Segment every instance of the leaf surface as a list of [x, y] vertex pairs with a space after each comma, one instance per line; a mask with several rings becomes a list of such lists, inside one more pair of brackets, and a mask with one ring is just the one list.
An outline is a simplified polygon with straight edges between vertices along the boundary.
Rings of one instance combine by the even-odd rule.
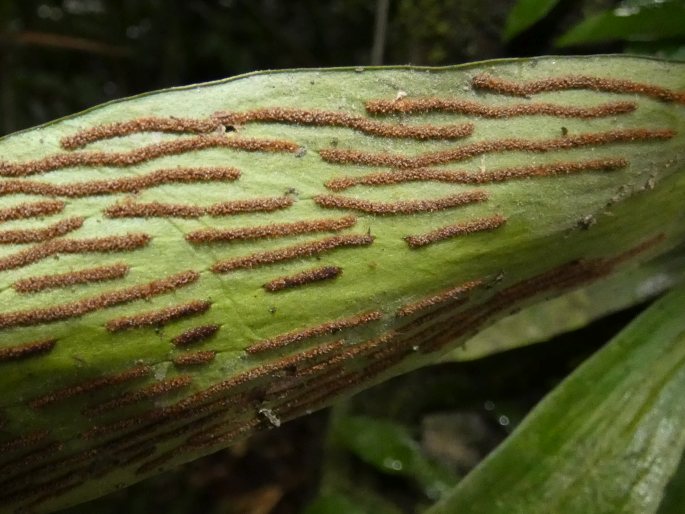
[[684, 239], [685, 64], [637, 58], [599, 56], [496, 61], [441, 69], [405, 68], [337, 69], [259, 73], [212, 83], [153, 93], [112, 103], [0, 140], [0, 488], [0, 512], [26, 508], [47, 511], [94, 497], [226, 446], [246, 435], [330, 404], [337, 398], [435, 360], [491, 322], [513, 310], [604, 278], [628, 265], [667, 251]]

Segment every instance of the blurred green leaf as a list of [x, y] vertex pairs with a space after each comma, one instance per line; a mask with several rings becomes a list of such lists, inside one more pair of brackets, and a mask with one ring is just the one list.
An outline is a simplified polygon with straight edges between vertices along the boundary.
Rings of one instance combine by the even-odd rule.
[[467, 361], [519, 347], [546, 341], [558, 335], [580, 329], [600, 318], [649, 300], [685, 279], [685, 247], [680, 247], [665, 255], [651, 261], [626, 270], [586, 287], [526, 308], [497, 322], [479, 333], [469, 340], [465, 344], [446, 355], [444, 361]]
[[651, 306], [609, 344], [593, 356], [541, 402], [509, 439], [456, 487], [447, 499], [428, 510], [430, 514], [461, 513], [523, 513], [528, 514], [556, 512], [589, 514], [616, 512], [642, 514], [655, 512], [663, 495], [663, 489], [676, 468], [685, 442], [685, 404], [682, 400], [682, 392], [685, 388], [685, 287], [679, 287]]
[[682, 514], [685, 507], [685, 455], [683, 455], [676, 471], [667, 486], [664, 497], [656, 514]]
[[681, 0], [639, 5], [624, 5], [615, 9], [601, 13], [586, 19], [556, 40], [555, 45], [562, 47], [583, 44], [599, 43], [616, 40], [639, 41], [651, 41], [663, 39], [685, 37], [685, 4]]
[[341, 445], [363, 461], [384, 473], [406, 477], [418, 483], [428, 498], [436, 500], [457, 482], [458, 477], [437, 463], [430, 460], [424, 455], [420, 446], [414, 439], [407, 428], [392, 421], [363, 416], [341, 417], [336, 423], [334, 436]]
[[559, 0], [518, 0], [510, 12], [507, 19], [503, 35], [504, 39], [508, 41], [531, 26], [535, 23], [543, 18], [558, 4]]
[[371, 512], [351, 498], [341, 493], [330, 493], [318, 497], [311, 503], [307, 507], [302, 514], [371, 514]]
[[640, 55], [647, 55], [660, 58], [685, 61], [685, 40], [678, 41], [662, 40], [647, 42], [628, 42], [624, 48], [625, 53]]

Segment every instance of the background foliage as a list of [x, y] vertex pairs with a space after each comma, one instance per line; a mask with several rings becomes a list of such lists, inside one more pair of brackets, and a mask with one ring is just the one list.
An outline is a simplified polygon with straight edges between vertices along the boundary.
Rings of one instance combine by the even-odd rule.
[[[685, 59], [685, 3], [681, 0], [386, 0], [372, 2], [361, 0], [119, 0], [0, 0], [0, 134], [7, 134], [113, 99], [161, 88], [217, 79], [259, 69], [385, 64], [444, 65], [500, 57], [568, 53], [630, 52]], [[512, 346], [512, 350], [465, 362], [446, 362], [392, 381], [333, 409], [292, 423], [179, 470], [104, 499], [72, 509], [72, 513], [157, 512], [250, 512], [260, 514], [394, 513], [421, 512], [441, 497], [508, 436], [534, 405], [588, 356], [595, 352], [643, 308], [645, 303], [590, 323], [600, 312], [588, 312], [588, 304], [567, 298], [542, 314], [517, 319], [503, 332], [492, 332], [493, 351]], [[660, 513], [678, 512], [685, 473], [681, 465], [660, 508]], [[557, 319], [574, 317], [570, 325], [540, 323], [556, 313]], [[471, 494], [483, 485], [472, 479], [462, 488]], [[630, 296], [629, 304], [644, 300], [652, 294]], [[655, 286], [649, 293], [656, 293], [671, 282]], [[619, 304], [601, 314], [625, 307]], [[548, 338], [545, 343], [522, 347]]]

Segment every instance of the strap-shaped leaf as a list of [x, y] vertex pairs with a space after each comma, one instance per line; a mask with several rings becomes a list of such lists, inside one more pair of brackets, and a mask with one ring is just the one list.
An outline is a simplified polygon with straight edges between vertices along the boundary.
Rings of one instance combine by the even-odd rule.
[[685, 64], [627, 57], [586, 57], [499, 61], [441, 69], [395, 68], [314, 70], [254, 74], [209, 84], [154, 93], [106, 105], [0, 141], [0, 417], [0, 510], [32, 509], [46, 511], [90, 498], [225, 446], [251, 432], [309, 412], [351, 392], [430, 361], [512, 309], [600, 279], [629, 264], [667, 250], [683, 239], [685, 136]]
[[685, 407], [681, 401], [685, 383], [685, 288], [681, 286], [653, 305], [610, 343], [587, 361], [545, 399], [498, 449], [455, 488], [446, 500], [429, 509], [430, 514], [453, 513], [541, 513], [554, 512], [594, 514], [614, 512], [647, 514], [657, 511], [666, 485], [676, 469], [685, 445]]

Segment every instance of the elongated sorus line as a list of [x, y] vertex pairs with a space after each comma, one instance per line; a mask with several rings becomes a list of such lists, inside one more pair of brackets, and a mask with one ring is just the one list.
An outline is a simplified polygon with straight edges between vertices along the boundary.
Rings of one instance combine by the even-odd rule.
[[397, 310], [396, 315], [400, 317], [410, 316], [427, 309], [439, 306], [465, 297], [472, 290], [484, 284], [483, 279], [478, 279], [461, 284], [438, 293], [424, 298], [420, 300], [407, 304]]
[[82, 316], [89, 313], [142, 299], [149, 299], [155, 296], [165, 294], [194, 283], [199, 277], [199, 273], [192, 271], [185, 271], [168, 277], [143, 284], [106, 292], [97, 295], [72, 302], [45, 307], [0, 313], [0, 328], [6, 328], [44, 324]]
[[491, 317], [517, 303], [549, 291], [560, 291], [590, 283], [608, 275], [619, 265], [664, 241], [664, 234], [659, 234], [613, 257], [571, 261], [514, 284], [498, 292], [482, 305], [473, 307], [439, 324], [427, 328], [411, 337], [413, 341], [428, 341], [424, 346], [423, 351], [435, 351], [456, 338], [472, 333]]
[[35, 409], [40, 409], [71, 398], [84, 395], [113, 386], [135, 380], [150, 375], [153, 371], [151, 367], [147, 365], [139, 365], [121, 372], [102, 376], [85, 381], [74, 385], [55, 390], [31, 400], [28, 404]]
[[317, 255], [339, 248], [350, 247], [367, 246], [373, 243], [375, 237], [368, 235], [362, 235], [350, 234], [331, 237], [263, 252], [259, 252], [246, 256], [217, 262], [211, 268], [214, 273], [224, 273], [240, 269], [249, 269], [263, 265]]
[[[55, 441], [39, 447], [12, 460], [4, 462], [0, 467], [0, 477], [4, 478], [18, 472], [23, 469], [45, 461], [55, 457], [59, 452], [63, 450], [64, 444], [59, 442]], [[0, 486], [1, 487], [5, 486], [4, 481]]]
[[206, 438], [202, 439], [191, 435], [188, 442], [185, 446], [180, 448], [180, 450], [186, 449], [192, 452], [208, 447], [220, 445], [225, 445], [235, 441], [242, 435], [250, 431], [256, 430], [261, 426], [265, 424], [265, 421], [257, 418], [253, 418], [241, 424], [235, 423], [236, 427], [218, 434], [209, 434]]
[[229, 201], [216, 203], [206, 206], [187, 204], [175, 204], [156, 202], [139, 203], [129, 200], [118, 203], [108, 207], [102, 212], [108, 217], [115, 218], [138, 217], [167, 217], [196, 218], [205, 215], [216, 217], [234, 215], [252, 212], [271, 212], [292, 206], [296, 200], [289, 196], [282, 196], [278, 197], [268, 197]]
[[49, 432], [43, 429], [29, 433], [5, 442], [0, 443], [0, 455], [4, 455], [7, 453], [23, 449], [34, 445], [45, 440], [49, 436]]
[[[176, 168], [161, 169], [139, 176], [71, 183], [57, 184], [20, 179], [0, 181], [0, 195], [27, 194], [76, 198], [101, 195], [111, 195], [121, 193], [135, 193], [145, 189], [167, 184], [174, 184], [233, 181], [240, 177], [240, 173], [237, 169], [228, 167], [215, 167], [193, 168], [180, 167]], [[63, 207], [63, 202], [58, 202]]]
[[87, 416], [94, 416], [106, 413], [117, 408], [123, 407], [137, 402], [156, 397], [176, 391], [189, 385], [192, 381], [192, 377], [188, 375], [183, 375], [159, 381], [136, 390], [129, 391], [107, 401], [90, 405], [81, 412]]
[[65, 235], [82, 227], [84, 221], [84, 217], [72, 217], [57, 222], [42, 228], [22, 229], [0, 231], [0, 244], [22, 244], [42, 242]]
[[[226, 415], [225, 412], [214, 412], [198, 419], [187, 422], [176, 428], [158, 433], [150, 437], [145, 438], [140, 441], [125, 446], [115, 451], [115, 455], [120, 454], [126, 455], [141, 448], [147, 448], [164, 442], [171, 439], [175, 439], [188, 433], [193, 432], [203, 427], [217, 419]], [[159, 456], [160, 463], [167, 462], [165, 456], [174, 452], [168, 452]]]
[[355, 210], [367, 213], [382, 215], [411, 214], [438, 211], [488, 200], [488, 192], [481, 190], [470, 191], [432, 199], [408, 200], [400, 200], [393, 202], [378, 202], [336, 195], [319, 195], [314, 197], [314, 201], [319, 205], [326, 208], [347, 209]]
[[114, 263], [114, 264], [82, 269], [77, 271], [31, 277], [18, 280], [11, 286], [19, 293], [34, 293], [48, 289], [63, 288], [75, 285], [79, 285], [100, 282], [122, 278], [129, 272], [130, 266], [124, 263]]
[[221, 112], [214, 115], [224, 123], [234, 125], [256, 122], [287, 123], [301, 125], [342, 127], [350, 128], [369, 135], [391, 138], [407, 138], [420, 140], [439, 139], [454, 139], [466, 137], [472, 134], [475, 126], [471, 123], [465, 123], [439, 126], [433, 125], [404, 125], [381, 122], [364, 117], [343, 112], [311, 109], [304, 109], [275, 107], [258, 109], [240, 113]]
[[342, 272], [342, 268], [335, 266], [324, 266], [310, 269], [309, 269], [293, 275], [280, 277], [270, 281], [262, 286], [264, 289], [270, 292], [275, 292], [290, 288], [297, 287], [307, 284], [337, 278]]
[[342, 176], [331, 179], [324, 184], [330, 190], [340, 191], [357, 185], [380, 186], [419, 181], [431, 181], [449, 183], [472, 184], [488, 184], [520, 179], [558, 176], [590, 171], [610, 171], [624, 168], [629, 165], [629, 160], [622, 158], [606, 158], [574, 161], [564, 161], [546, 164], [498, 168], [487, 171], [450, 170], [426, 168], [419, 168], [401, 169], [356, 176]]
[[83, 452], [80, 452], [48, 462], [36, 468], [4, 481], [0, 485], [0, 499], [5, 500], [11, 495], [16, 495], [19, 491], [30, 493], [32, 487], [26, 485], [34, 484], [40, 479], [67, 470], [72, 473], [82, 469], [84, 465], [91, 465], [98, 452], [96, 449], [90, 449]]
[[300, 342], [304, 340], [326, 335], [331, 335], [344, 329], [348, 329], [376, 321], [382, 318], [382, 312], [378, 311], [370, 311], [348, 317], [335, 320], [302, 330], [286, 333], [248, 346], [245, 351], [250, 354], [254, 354], [277, 349]]
[[410, 235], [403, 238], [411, 248], [418, 248], [450, 238], [479, 232], [495, 230], [506, 223], [507, 218], [499, 214], [493, 216], [474, 219], [445, 226], [428, 232], [423, 234]]
[[147, 245], [151, 239], [149, 235], [130, 233], [122, 236], [113, 236], [85, 239], [57, 239], [38, 244], [30, 248], [0, 258], [0, 271], [8, 270], [26, 266], [55, 255], [64, 254], [126, 252], [141, 248]]
[[417, 168], [468, 159], [480, 155], [510, 151], [516, 151], [542, 153], [557, 150], [578, 148], [589, 146], [656, 140], [668, 140], [676, 134], [673, 129], [622, 129], [602, 132], [578, 134], [548, 139], [530, 139], [510, 138], [477, 142], [445, 150], [425, 153], [414, 156], [407, 156], [388, 153], [375, 153], [341, 149], [323, 149], [318, 152], [325, 161], [336, 164], [351, 164], [371, 166], [384, 166], [400, 168]]
[[409, 114], [431, 112], [439, 112], [474, 115], [486, 118], [507, 118], [521, 116], [543, 115], [567, 118], [576, 118], [585, 119], [598, 118], [633, 112], [637, 109], [637, 103], [627, 101], [611, 102], [585, 107], [548, 103], [521, 103], [510, 105], [492, 105], [477, 101], [455, 98], [439, 98], [435, 97], [413, 98], [406, 97], [398, 100], [370, 100], [365, 103], [366, 110], [371, 114], [382, 115], [397, 113]]
[[172, 361], [175, 366], [182, 367], [206, 364], [214, 360], [217, 351], [209, 350], [202, 350], [199, 351], [188, 353], [175, 357]]
[[[121, 429], [116, 427], [142, 426], [143, 427], [133, 434], [146, 436], [148, 441], [154, 440], [160, 435], [153, 432], [157, 428], [167, 428], [169, 420], [178, 421], [196, 420], [203, 417], [209, 422], [209, 415], [218, 413], [224, 416], [227, 412], [237, 414], [236, 410], [244, 411], [251, 407], [251, 395], [244, 393], [221, 398], [209, 403], [202, 403], [199, 399], [206, 398], [206, 390], [195, 394], [170, 406], [148, 412], [138, 416], [125, 419], [104, 427], [95, 427], [86, 434], [91, 438], [110, 433], [115, 433]], [[125, 438], [127, 442], [130, 438], [127, 434]]]
[[182, 402], [181, 410], [195, 409], [201, 405], [206, 405], [212, 398], [223, 393], [227, 393], [243, 385], [257, 381], [271, 375], [276, 375], [282, 372], [299, 373], [302, 369], [301, 365], [306, 363], [305, 370], [312, 362], [317, 363], [320, 358], [327, 358], [345, 347], [344, 341], [338, 340], [319, 345], [253, 368], [239, 374], [227, 380], [217, 383], [187, 399]]
[[287, 195], [282, 196], [255, 198], [227, 201], [214, 204], [206, 207], [206, 214], [215, 217], [239, 214], [253, 212], [271, 212], [290, 207], [295, 203], [295, 199]]
[[254, 152], [285, 152], [294, 153], [300, 148], [297, 144], [289, 141], [266, 139], [243, 138], [235, 136], [210, 135], [157, 143], [146, 146], [126, 152], [79, 151], [71, 153], [59, 153], [36, 160], [16, 163], [0, 162], [0, 176], [13, 177], [27, 176], [57, 170], [74, 167], [100, 167], [104, 166], [119, 167], [127, 167], [168, 156], [173, 156], [195, 151], [214, 148], [224, 148]]
[[43, 354], [49, 352], [55, 347], [57, 340], [55, 339], [46, 339], [37, 341], [29, 342], [7, 347], [0, 347], [0, 362], [18, 360]]
[[[29, 509], [50, 498], [72, 489], [78, 485], [82, 484], [85, 480], [75, 471], [71, 471], [56, 477], [52, 478], [46, 481], [32, 484], [26, 487], [10, 493], [4, 491], [0, 493], [0, 499], [4, 505], [15, 503], [21, 501], [25, 502], [30, 500], [34, 500], [25, 507]], [[78, 471], [83, 472], [85, 471], [82, 466]]]
[[195, 300], [188, 302], [134, 315], [116, 318], [106, 322], [105, 326], [108, 331], [113, 332], [137, 328], [160, 326], [187, 316], [196, 315], [206, 312], [211, 306], [211, 302], [203, 300]]
[[82, 130], [70, 136], [63, 137], [60, 141], [62, 148], [69, 150], [80, 148], [97, 141], [144, 132], [189, 133], [208, 133], [221, 128], [220, 122], [211, 118], [203, 119], [147, 117], [97, 126]]
[[[158, 426], [164, 427], [169, 419], [179, 420], [192, 418], [214, 412], [218, 409], [226, 409], [235, 405], [243, 406], [241, 397], [220, 398], [214, 402], [210, 401], [212, 397], [227, 390], [230, 384], [235, 385], [235, 380], [229, 380], [215, 385], [181, 400], [170, 406], [151, 410], [103, 425], [97, 425], [81, 434], [84, 439], [92, 439], [114, 434], [118, 434], [137, 427], [142, 427], [140, 433], [148, 436], [153, 427]], [[125, 434], [125, 438], [126, 444], [130, 443], [130, 434]], [[194, 358], [203, 359], [202, 355]], [[208, 363], [210, 361], [203, 361], [202, 364]], [[203, 358], [208, 358], [208, 353]], [[179, 366], [185, 366], [182, 362]]]
[[472, 84], [475, 88], [489, 90], [498, 93], [516, 96], [526, 96], [544, 92], [559, 91], [577, 89], [586, 89], [603, 92], [629, 94], [637, 94], [668, 102], [685, 103], [685, 91], [678, 91], [650, 84], [635, 82], [629, 80], [581, 75], [567, 75], [525, 82], [521, 82], [494, 76], [487, 73], [480, 73], [472, 78]]
[[219, 331], [220, 326], [215, 324], [209, 324], [188, 329], [172, 339], [172, 344], [178, 347], [185, 347], [199, 343], [211, 338]]
[[26, 202], [10, 207], [0, 208], [0, 222], [44, 216], [56, 214], [62, 212], [65, 206], [65, 202], [54, 200], [41, 200], [43, 201]]
[[273, 223], [266, 225], [224, 229], [217, 229], [211, 228], [198, 230], [187, 234], [184, 239], [194, 244], [199, 244], [219, 242], [229, 242], [233, 241], [285, 237], [303, 234], [321, 232], [336, 232], [354, 226], [357, 220], [354, 216], [345, 216], [338, 218], [325, 218], [282, 223]]
[[189, 435], [184, 445], [179, 448], [180, 451], [193, 452], [197, 450], [235, 441], [240, 435], [249, 431], [265, 427], [267, 423], [263, 418], [251, 417], [246, 420], [239, 420], [219, 423], [214, 426]]

